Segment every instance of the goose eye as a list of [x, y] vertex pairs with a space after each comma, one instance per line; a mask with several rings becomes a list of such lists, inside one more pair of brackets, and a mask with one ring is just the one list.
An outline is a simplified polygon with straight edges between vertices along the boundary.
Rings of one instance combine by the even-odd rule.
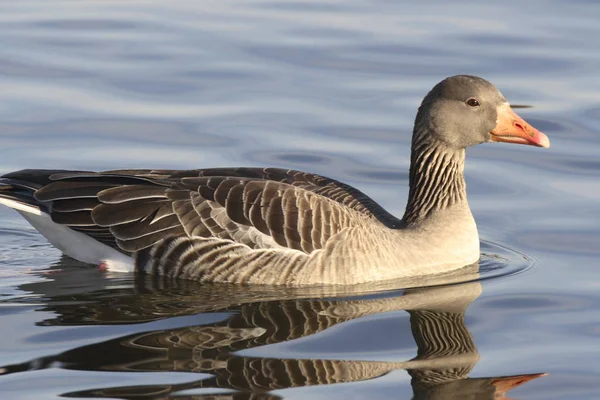
[[478, 100], [474, 98], [471, 98], [466, 101], [466, 104], [471, 107], [476, 107], [480, 105], [479, 101]]

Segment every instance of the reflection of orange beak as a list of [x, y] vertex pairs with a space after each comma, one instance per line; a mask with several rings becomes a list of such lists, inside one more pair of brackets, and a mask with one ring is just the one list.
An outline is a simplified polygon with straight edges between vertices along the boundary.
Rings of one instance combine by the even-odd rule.
[[496, 377], [491, 380], [492, 385], [494, 385], [496, 389], [496, 398], [507, 398], [503, 396], [507, 393], [506, 392], [514, 388], [534, 379], [548, 375], [545, 373], [538, 373], [536, 374], [529, 374], [512, 376]]
[[531, 145], [540, 147], [549, 148], [550, 144], [548, 137], [543, 133], [534, 128], [514, 112], [507, 103], [498, 107], [497, 112], [497, 125], [491, 132], [491, 141], [500, 142], [504, 142]]

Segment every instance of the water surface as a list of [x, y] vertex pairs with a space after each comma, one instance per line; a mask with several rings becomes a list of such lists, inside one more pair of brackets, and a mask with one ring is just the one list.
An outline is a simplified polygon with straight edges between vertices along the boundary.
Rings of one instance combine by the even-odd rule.
[[512, 103], [534, 105], [518, 113], [551, 138], [551, 149], [492, 144], [469, 149], [466, 171], [470, 203], [483, 241], [481, 271], [464, 284], [408, 289], [380, 287], [341, 291], [240, 290], [142, 280], [128, 275], [107, 275], [62, 257], [15, 212], [0, 207], [0, 372], [0, 390], [5, 398], [158, 398], [166, 396], [256, 398], [408, 398], [461, 399], [470, 394], [485, 399], [513, 387], [508, 396], [523, 399], [593, 399], [599, 394], [600, 278], [597, 263], [600, 239], [600, 128], [600, 5], [590, 1], [506, 1], [487, 4], [470, 2], [304, 1], [201, 2], [17, 2], [0, 4], [0, 173], [23, 168], [195, 168], [221, 166], [276, 166], [310, 171], [342, 180], [366, 192], [397, 216], [402, 214], [407, 194], [410, 131], [420, 99], [443, 77], [459, 73], [479, 74], [495, 83]]

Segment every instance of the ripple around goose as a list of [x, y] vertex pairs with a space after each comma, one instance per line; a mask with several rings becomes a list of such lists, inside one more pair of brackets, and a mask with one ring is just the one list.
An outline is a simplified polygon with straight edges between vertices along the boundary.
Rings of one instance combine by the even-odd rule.
[[549, 147], [548, 138], [517, 115], [499, 91], [485, 79], [459, 74], [441, 81], [425, 97], [417, 113], [412, 140], [408, 204], [402, 220], [394, 217], [361, 191], [336, 180], [305, 172], [270, 168], [221, 168], [190, 170], [117, 170], [102, 172], [51, 170], [21, 170], [0, 177], [0, 202], [17, 210], [55, 246], [68, 255], [83, 262], [99, 264], [110, 270], [136, 271], [208, 282], [285, 285], [356, 284], [446, 273], [474, 263], [480, 258], [478, 231], [467, 201], [464, 173], [465, 148], [485, 142], [504, 142]]

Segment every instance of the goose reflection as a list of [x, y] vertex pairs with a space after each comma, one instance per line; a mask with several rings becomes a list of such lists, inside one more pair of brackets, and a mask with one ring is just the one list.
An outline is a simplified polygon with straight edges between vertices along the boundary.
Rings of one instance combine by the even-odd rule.
[[[202, 379], [180, 384], [162, 384], [90, 389], [62, 394], [67, 397], [94, 398], [122, 398], [127, 399], [172, 396], [184, 390], [194, 394], [183, 397], [197, 399], [280, 398], [288, 388], [364, 381], [380, 377], [396, 370], [403, 369], [410, 373], [414, 399], [485, 399], [504, 398], [506, 391], [544, 374], [533, 374], [470, 379], [469, 374], [479, 359], [479, 353], [463, 319], [466, 309], [481, 293], [481, 285], [478, 281], [434, 287], [408, 289], [403, 292], [386, 292], [375, 298], [357, 297], [368, 291], [367, 287], [292, 290], [215, 285], [200, 285], [190, 282], [170, 282], [142, 276], [136, 283], [136, 294], [132, 296], [99, 296], [94, 301], [67, 306], [60, 300], [66, 294], [59, 292], [49, 296], [48, 308], [57, 313], [59, 317], [43, 322], [48, 325], [89, 325], [145, 322], [180, 315], [224, 313], [226, 319], [178, 328], [157, 330], [129, 335], [77, 348], [52, 356], [44, 357], [21, 364], [4, 366], [0, 370], [5, 374], [58, 366], [71, 370], [149, 372], [169, 371], [202, 373]], [[297, 339], [322, 332], [340, 323], [375, 314], [403, 310], [409, 312], [412, 335], [417, 346], [417, 357], [406, 361], [375, 361], [279, 358], [269, 358], [240, 355], [235, 352]], [[60, 288], [60, 279], [53, 288]], [[476, 265], [472, 273], [476, 276]]]

